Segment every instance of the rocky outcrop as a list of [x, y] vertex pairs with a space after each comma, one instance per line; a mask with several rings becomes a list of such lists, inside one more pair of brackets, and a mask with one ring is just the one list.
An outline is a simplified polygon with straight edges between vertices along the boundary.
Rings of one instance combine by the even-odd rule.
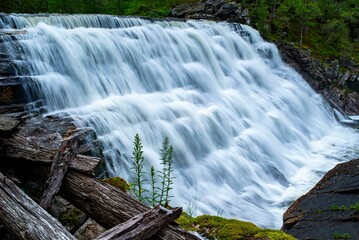
[[170, 15], [172, 17], [190, 19], [205, 19], [212, 20], [233, 22], [249, 24], [248, 10], [243, 8], [239, 3], [233, 1], [219, 0], [208, 0], [206, 1], [201, 1], [190, 3], [182, 4], [177, 6], [171, 10]]
[[[297, 71], [302, 74], [303, 78], [311, 85], [314, 90], [321, 94], [326, 99], [337, 108], [338, 108], [348, 115], [359, 115], [359, 70], [351, 59], [343, 58], [327, 63], [322, 62], [312, 57], [309, 50], [300, 49], [294, 46], [294, 44], [276, 43], [281, 52], [283, 60], [291, 66]], [[339, 70], [344, 68], [348, 70], [342, 72]]]
[[359, 235], [359, 158], [351, 161], [337, 165], [325, 175], [317, 185], [306, 194], [293, 203], [285, 213], [283, 217], [284, 223], [282, 229], [292, 235], [299, 239], [356, 239]]

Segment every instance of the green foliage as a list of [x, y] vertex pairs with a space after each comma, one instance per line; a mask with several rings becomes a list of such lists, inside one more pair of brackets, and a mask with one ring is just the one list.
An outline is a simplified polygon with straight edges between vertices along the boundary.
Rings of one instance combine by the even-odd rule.
[[169, 199], [172, 197], [169, 193], [172, 188], [173, 180], [174, 178], [172, 177], [173, 169], [173, 146], [169, 146], [169, 142], [168, 137], [165, 137], [163, 141], [161, 152], [161, 159], [162, 171], [159, 172], [161, 180], [161, 185], [159, 199], [159, 204], [163, 206], [167, 207], [169, 203]]
[[152, 1], [144, 0], [16, 0], [18, 1], [10, 0], [0, 0], [0, 11], [9, 13], [13, 12], [22, 13], [79, 13], [84, 14], [97, 13], [117, 15], [137, 15], [155, 17], [163, 17], [168, 16], [171, 7], [179, 4], [194, 1], [192, 0], [150, 0]]
[[295, 238], [281, 231], [275, 230], [266, 229], [262, 229], [251, 223], [233, 219], [226, 219], [221, 217], [215, 216], [203, 215], [195, 218], [191, 218], [188, 214], [184, 213], [176, 221], [181, 227], [191, 231], [196, 231], [203, 235], [209, 239], [218, 239], [235, 240], [250, 239], [257, 240], [261, 239], [280, 240], [294, 240]]
[[355, 0], [342, 1], [324, 0], [271, 0], [267, 1], [255, 0], [242, 0], [241, 3], [245, 5], [249, 10], [252, 21], [252, 25], [258, 29], [265, 37], [278, 41], [278, 40], [297, 43], [298, 46], [309, 47], [315, 57], [326, 59], [337, 58], [340, 56], [351, 56], [359, 63], [359, 27], [359, 3]]
[[135, 136], [133, 151], [133, 161], [132, 174], [134, 177], [134, 181], [131, 185], [131, 190], [138, 200], [145, 203], [148, 203], [153, 206], [159, 204], [165, 207], [168, 207], [171, 196], [169, 191], [172, 190], [173, 181], [174, 177], [172, 176], [173, 170], [173, 146], [169, 144], [168, 136], [164, 138], [161, 151], [161, 159], [162, 171], [158, 171], [161, 182], [161, 186], [159, 188], [157, 185], [158, 181], [154, 167], [152, 166], [150, 170], [150, 177], [150, 190], [146, 189], [147, 180], [144, 178], [147, 173], [143, 170], [145, 165], [142, 148], [142, 141], [137, 133]]
[[143, 202], [147, 199], [143, 196], [146, 191], [143, 187], [146, 182], [146, 180], [144, 177], [145, 173], [143, 169], [144, 167], [144, 160], [142, 148], [143, 148], [142, 144], [142, 140], [140, 138], [138, 134], [137, 135], [136, 133], [135, 138], [133, 145], [133, 167], [131, 168], [133, 176], [134, 176], [134, 182], [131, 186], [131, 190], [138, 200]]
[[112, 177], [114, 178], [110, 178], [102, 179], [102, 181], [107, 183], [111, 185], [120, 189], [121, 191], [126, 192], [130, 190], [130, 184], [126, 182], [123, 178], [117, 177]]

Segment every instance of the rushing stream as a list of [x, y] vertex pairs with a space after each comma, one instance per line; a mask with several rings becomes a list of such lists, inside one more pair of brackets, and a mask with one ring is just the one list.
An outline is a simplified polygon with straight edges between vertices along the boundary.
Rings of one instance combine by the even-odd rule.
[[96, 129], [99, 138], [103, 144], [108, 169], [111, 175], [119, 175], [130, 181], [132, 145], [135, 134], [139, 133], [143, 141], [145, 158], [148, 168], [152, 165], [157, 169], [161, 169], [159, 152], [164, 135], [168, 137], [175, 150], [175, 165], [172, 206], [183, 206], [185, 210], [201, 214], [206, 213], [247, 220], [263, 226], [279, 228], [282, 223], [282, 215], [289, 203], [310, 189], [325, 172], [339, 162], [359, 156], [358, 146], [359, 136], [355, 130], [343, 127], [337, 123], [331, 110], [319, 95], [312, 90], [300, 75], [283, 63], [275, 45], [264, 41], [256, 31], [248, 26], [222, 23], [191, 21], [154, 21], [135, 18], [120, 18], [108, 16], [74, 15], [55, 16], [13, 15], [1, 18], [0, 27], [26, 29], [27, 33], [16, 36], [30, 65], [23, 74], [31, 75], [38, 87], [36, 91], [41, 92], [50, 113], [69, 113], [80, 126], [90, 126]]

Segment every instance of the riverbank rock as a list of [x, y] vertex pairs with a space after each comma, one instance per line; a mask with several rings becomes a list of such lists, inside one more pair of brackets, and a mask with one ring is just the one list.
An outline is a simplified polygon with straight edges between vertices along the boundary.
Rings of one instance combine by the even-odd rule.
[[175, 7], [171, 10], [170, 15], [172, 17], [190, 19], [202, 19], [222, 21], [235, 22], [248, 24], [250, 21], [247, 9], [242, 8], [241, 4], [237, 3], [233, 1], [219, 0], [208, 0], [206, 1], [200, 1], [191, 3], [187, 3], [179, 5]]
[[[314, 90], [319, 93], [330, 103], [347, 115], [359, 115], [359, 70], [355, 68], [355, 65], [344, 62], [343, 61], [335, 60], [329, 63], [325, 63], [312, 57], [309, 50], [306, 50], [295, 47], [294, 44], [280, 43], [276, 43], [281, 53], [283, 60], [301, 74], [305, 80], [309, 83]], [[347, 67], [351, 69], [342, 73], [339, 71], [340, 67]]]
[[284, 222], [282, 230], [294, 236], [299, 239], [357, 239], [359, 235], [359, 158], [345, 163], [339, 164], [327, 173], [316, 185], [313, 189], [293, 203], [284, 214], [283, 218]]

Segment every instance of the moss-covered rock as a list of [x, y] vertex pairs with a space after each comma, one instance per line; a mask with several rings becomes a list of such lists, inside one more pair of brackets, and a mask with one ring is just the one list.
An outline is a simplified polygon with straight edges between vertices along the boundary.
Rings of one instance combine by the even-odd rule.
[[58, 218], [58, 219], [63, 225], [68, 226], [73, 226], [77, 224], [82, 216], [83, 216], [83, 213], [78, 209], [74, 207], [68, 211], [61, 214]]
[[248, 239], [253, 240], [295, 240], [295, 238], [283, 232], [278, 230], [262, 229], [258, 227], [252, 223], [233, 219], [227, 219], [220, 217], [216, 216], [204, 215], [194, 218], [191, 217], [184, 212], [177, 221], [177, 222], [181, 227], [190, 231], [195, 231], [199, 233], [209, 239], [232, 240], [244, 240]]
[[129, 190], [130, 190], [130, 184], [126, 182], [123, 178], [119, 177], [114, 177], [112, 178], [102, 179], [102, 181], [107, 183], [113, 186], [118, 188], [122, 191], [125, 192]]

